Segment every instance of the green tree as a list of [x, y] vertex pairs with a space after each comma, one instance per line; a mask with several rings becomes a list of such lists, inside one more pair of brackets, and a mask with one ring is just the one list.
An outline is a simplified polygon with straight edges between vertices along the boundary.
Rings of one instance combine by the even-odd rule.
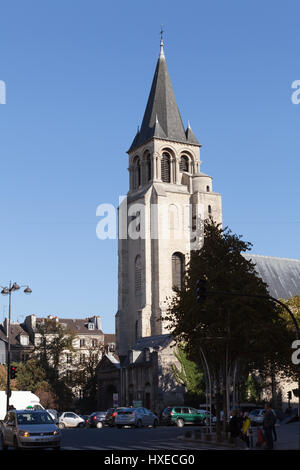
[[63, 408], [69, 406], [73, 399], [72, 389], [67, 385], [67, 369], [64, 364], [65, 354], [68, 350], [72, 355], [73, 347], [73, 341], [75, 337], [74, 333], [63, 326], [54, 319], [46, 319], [42, 322], [38, 323], [36, 330], [36, 343], [34, 352], [34, 356], [38, 363], [45, 373], [45, 381], [50, 384], [52, 393], [58, 398], [60, 407]]
[[17, 369], [16, 380], [16, 386], [18, 390], [26, 390], [31, 391], [34, 393], [41, 383], [44, 383], [46, 379], [46, 374], [42, 367], [38, 363], [35, 359], [30, 359], [25, 362], [20, 362], [15, 364]]
[[185, 399], [186, 403], [194, 406], [198, 406], [201, 401], [205, 400], [205, 391], [204, 393], [205, 386], [203, 374], [195, 362], [188, 359], [187, 353], [186, 353], [183, 345], [179, 345], [176, 352], [174, 354], [180, 364], [179, 368], [173, 364], [172, 367], [175, 379], [179, 383], [185, 387], [186, 391], [185, 395]]
[[[286, 351], [290, 348], [290, 335], [288, 334], [286, 320], [281, 316], [278, 307], [270, 300], [223, 294], [225, 292], [261, 295], [268, 296], [267, 286], [255, 271], [255, 265], [241, 254], [251, 249], [251, 243], [243, 241], [241, 236], [235, 235], [227, 228], [223, 229], [211, 220], [206, 220], [204, 226], [204, 244], [200, 250], [192, 252], [190, 262], [186, 270], [185, 284], [181, 290], [176, 289], [176, 294], [170, 303], [166, 318], [170, 323], [170, 329], [177, 342], [185, 344], [188, 357], [201, 367], [201, 354], [204, 354], [208, 362], [214, 386], [217, 414], [217, 431], [220, 432], [220, 409], [223, 404], [226, 417], [229, 390], [235, 371], [246, 364], [250, 371], [271, 364], [276, 371], [288, 360]], [[196, 300], [196, 283], [197, 279], [206, 279], [208, 294], [204, 305], [199, 305]]]

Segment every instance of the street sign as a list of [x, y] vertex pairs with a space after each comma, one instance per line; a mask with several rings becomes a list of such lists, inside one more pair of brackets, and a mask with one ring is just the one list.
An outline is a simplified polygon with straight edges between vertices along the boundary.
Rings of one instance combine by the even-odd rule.
[[118, 407], [118, 393], [114, 393], [113, 396], [113, 407]]
[[142, 407], [142, 400], [133, 400], [133, 407]]

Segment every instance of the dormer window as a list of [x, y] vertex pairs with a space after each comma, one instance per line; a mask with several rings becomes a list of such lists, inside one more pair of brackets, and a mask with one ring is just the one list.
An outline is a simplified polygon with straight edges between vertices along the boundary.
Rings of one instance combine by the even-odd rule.
[[180, 172], [189, 172], [189, 158], [185, 155], [181, 157], [179, 166], [180, 168]]
[[29, 344], [29, 337], [26, 335], [20, 335], [20, 344], [23, 346], [28, 346]]
[[94, 330], [95, 328], [95, 327], [94, 323], [90, 322], [89, 324], [88, 322], [88, 329], [90, 330]]
[[144, 350], [144, 354], [145, 362], [150, 362], [150, 351], [148, 348]]

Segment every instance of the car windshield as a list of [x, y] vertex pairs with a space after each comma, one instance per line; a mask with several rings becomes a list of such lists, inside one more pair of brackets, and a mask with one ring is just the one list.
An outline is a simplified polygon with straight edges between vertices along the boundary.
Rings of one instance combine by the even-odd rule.
[[127, 409], [118, 411], [118, 415], [129, 415], [134, 413], [133, 409], [128, 409], [126, 410]]
[[50, 424], [54, 424], [54, 422], [50, 415], [46, 412], [32, 412], [28, 413], [24, 412], [25, 413], [17, 413], [17, 420], [18, 424], [23, 425], [31, 425]]

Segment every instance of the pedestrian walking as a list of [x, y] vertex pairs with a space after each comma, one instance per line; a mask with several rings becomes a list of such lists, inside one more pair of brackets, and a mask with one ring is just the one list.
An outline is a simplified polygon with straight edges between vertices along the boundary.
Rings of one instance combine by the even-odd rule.
[[266, 410], [264, 415], [263, 424], [264, 433], [266, 444], [266, 449], [270, 450], [273, 449], [273, 428], [275, 425], [276, 419], [269, 403], [265, 403], [265, 410]]
[[272, 428], [273, 436], [273, 441], [276, 442], [277, 440], [277, 435], [275, 426], [277, 421], [277, 416], [274, 410], [272, 408], [272, 412], [274, 415], [275, 419], [274, 424]]
[[242, 426], [241, 435], [242, 440], [246, 443], [246, 449], [250, 449], [250, 440], [251, 426], [251, 422], [248, 416], [248, 412], [245, 412], [243, 416], [243, 422]]
[[233, 410], [231, 416], [232, 416], [229, 422], [230, 442], [232, 443], [236, 443], [236, 438], [240, 436], [241, 430], [241, 426], [239, 418], [236, 410]]

